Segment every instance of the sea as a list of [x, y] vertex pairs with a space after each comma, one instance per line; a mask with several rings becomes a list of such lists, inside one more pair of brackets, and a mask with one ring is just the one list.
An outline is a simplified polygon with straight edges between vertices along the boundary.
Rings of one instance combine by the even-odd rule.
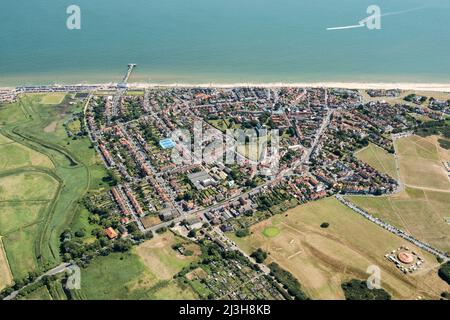
[[[0, 86], [43, 84], [95, 83], [118, 82], [124, 76], [128, 62], [138, 64], [129, 81], [167, 84], [232, 83], [367, 82], [450, 83], [450, 0], [68, 0], [4, 0], [0, 7]], [[78, 17], [67, 13], [67, 8], [75, 4], [80, 10], [80, 29], [68, 29], [67, 19]], [[359, 22], [377, 12], [370, 10], [376, 8], [381, 12], [379, 30], [374, 17], [371, 24]], [[330, 30], [326, 28], [353, 27]]]

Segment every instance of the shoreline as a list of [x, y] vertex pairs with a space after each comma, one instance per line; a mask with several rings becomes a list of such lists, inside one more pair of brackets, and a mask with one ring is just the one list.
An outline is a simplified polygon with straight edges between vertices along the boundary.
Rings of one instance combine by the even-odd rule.
[[423, 91], [450, 92], [450, 83], [401, 83], [403, 82], [395, 83], [375, 83], [353, 82], [309, 82], [287, 83], [278, 82], [276, 83], [238, 83], [218, 83], [196, 84], [182, 83], [162, 84], [154, 83], [129, 83], [130, 87], [135, 88], [140, 88], [171, 87], [169, 88], [178, 87], [211, 87], [222, 88], [245, 87], [254, 87], [273, 88], [288, 87], [295, 88], [299, 87], [316, 88], [331, 88], [354, 89], [393, 89], [408, 90]]
[[[418, 91], [450, 92], [450, 83], [425, 83], [387, 82], [383, 83], [357, 82], [309, 82], [287, 83], [280, 82], [272, 83], [243, 83], [241, 82], [231, 83], [155, 83], [135, 82], [137, 83], [129, 83], [129, 89], [162, 88], [220, 88], [251, 87], [274, 88], [279, 88], [283, 87], [292, 88], [330, 88], [353, 89], [377, 89], [381, 90], [394, 89]], [[107, 83], [88, 83], [66, 84], [60, 84], [46, 85], [49, 86], [89, 85], [105, 87], [117, 85], [113, 82]], [[13, 90], [17, 87], [0, 87], [0, 90]]]

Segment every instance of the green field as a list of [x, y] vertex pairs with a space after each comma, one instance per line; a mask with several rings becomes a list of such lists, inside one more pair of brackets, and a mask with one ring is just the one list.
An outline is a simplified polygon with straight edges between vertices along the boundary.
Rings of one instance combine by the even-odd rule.
[[263, 231], [264, 236], [265, 236], [269, 238], [275, 237], [279, 235], [280, 231], [280, 229], [272, 226], [273, 227], [266, 227]]
[[3, 137], [3, 141], [7, 141], [7, 138], [0, 135], [0, 172], [6, 170], [10, 170], [21, 167], [30, 166], [50, 168], [53, 168], [53, 165], [49, 158], [44, 155], [17, 143], [15, 143], [8, 139], [11, 142], [1, 142]]
[[39, 224], [45, 216], [49, 209], [51, 203], [57, 195], [57, 191], [59, 187], [58, 182], [51, 176], [43, 172], [17, 169], [13, 172], [0, 176], [0, 234], [3, 238], [5, 250], [11, 271], [15, 279], [20, 279], [25, 277], [29, 272], [38, 270], [36, 255], [35, 244], [38, 240], [39, 234]]
[[196, 295], [189, 286], [184, 285], [173, 279], [174, 275], [196, 258], [178, 256], [170, 246], [175, 238], [169, 232], [148, 241], [127, 253], [114, 253], [108, 256], [95, 258], [88, 267], [82, 271], [81, 292], [77, 295], [83, 299], [97, 299], [101, 300], [108, 299], [181, 299], [195, 299]]
[[363, 149], [356, 153], [356, 157], [360, 160], [368, 164], [377, 170], [383, 173], [388, 174], [391, 178], [397, 179], [397, 174], [395, 164], [394, 156], [383, 149], [374, 144], [370, 143], [367, 147]]
[[62, 262], [59, 252], [60, 241], [59, 237], [63, 230], [78, 221], [82, 214], [78, 201], [89, 191], [109, 187], [102, 180], [106, 172], [98, 155], [87, 137], [69, 138], [62, 124], [72, 117], [72, 114], [83, 110], [83, 103], [70, 104], [71, 100], [66, 94], [57, 93], [48, 95], [38, 94], [21, 95], [17, 103], [0, 105], [0, 209], [0, 235], [4, 236], [3, 241], [6, 253], [15, 279], [21, 279], [31, 271], [43, 272]]
[[[333, 198], [328, 198], [308, 203], [289, 210], [286, 214], [275, 216], [250, 228], [251, 235], [240, 239], [233, 234], [229, 235], [241, 248], [249, 254], [259, 247], [270, 254], [265, 263], [276, 262], [285, 269], [289, 271], [297, 278], [308, 295], [315, 299], [344, 299], [341, 283], [354, 278], [361, 279], [367, 279], [366, 269], [373, 264], [381, 267], [382, 277], [382, 286], [397, 299], [414, 299], [419, 297], [438, 298], [445, 287], [445, 283], [438, 278], [435, 270], [438, 265], [434, 257], [415, 248], [427, 261], [423, 271], [407, 277], [397, 270], [393, 264], [387, 261], [384, 257], [386, 253], [403, 245], [413, 246], [365, 219]], [[276, 227], [280, 231], [277, 236], [269, 238], [264, 234], [266, 229]], [[325, 222], [329, 223], [329, 228], [321, 228], [320, 225]]]
[[42, 286], [37, 289], [23, 297], [19, 298], [19, 300], [53, 300], [51, 295], [50, 294], [50, 293], [46, 286]]

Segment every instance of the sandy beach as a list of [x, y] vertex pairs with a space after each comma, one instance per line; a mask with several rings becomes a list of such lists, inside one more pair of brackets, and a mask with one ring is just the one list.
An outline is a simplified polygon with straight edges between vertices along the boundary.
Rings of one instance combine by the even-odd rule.
[[[322, 88], [364, 89], [395, 89], [419, 91], [433, 92], [446, 92], [450, 93], [450, 83], [373, 83], [351, 82], [318, 82], [280, 83], [282, 82], [274, 83], [198, 83], [148, 83], [139, 82], [135, 83], [129, 83], [129, 88], [132, 89], [159, 88], [203, 88], [207, 87], [222, 88], [245, 87], [281, 88], [282, 87], [299, 87]], [[73, 85], [92, 85], [105, 87], [117, 85], [111, 81], [110, 83], [89, 83], [67, 84], [54, 84], [54, 86]], [[0, 87], [0, 90], [14, 90], [14, 87]]]
[[291, 87], [304, 87], [319, 88], [317, 87], [332, 88], [359, 89], [399, 89], [404, 90], [427, 91], [446, 92], [450, 92], [450, 83], [446, 84], [440, 83], [369, 83], [347, 82], [314, 82], [310, 83], [228, 83], [230, 84], [222, 83], [209, 83], [199, 84], [177, 83], [168, 84], [146, 83], [130, 83], [130, 87], [135, 88], [174, 87], [212, 87], [221, 88], [244, 87], [263, 87], [268, 88]]

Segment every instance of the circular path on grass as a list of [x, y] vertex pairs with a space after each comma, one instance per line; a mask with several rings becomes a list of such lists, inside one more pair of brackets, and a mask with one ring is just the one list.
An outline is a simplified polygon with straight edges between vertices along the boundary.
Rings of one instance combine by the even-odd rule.
[[280, 232], [280, 229], [272, 226], [273, 227], [266, 227], [263, 231], [263, 235], [267, 237], [272, 238], [278, 236]]

